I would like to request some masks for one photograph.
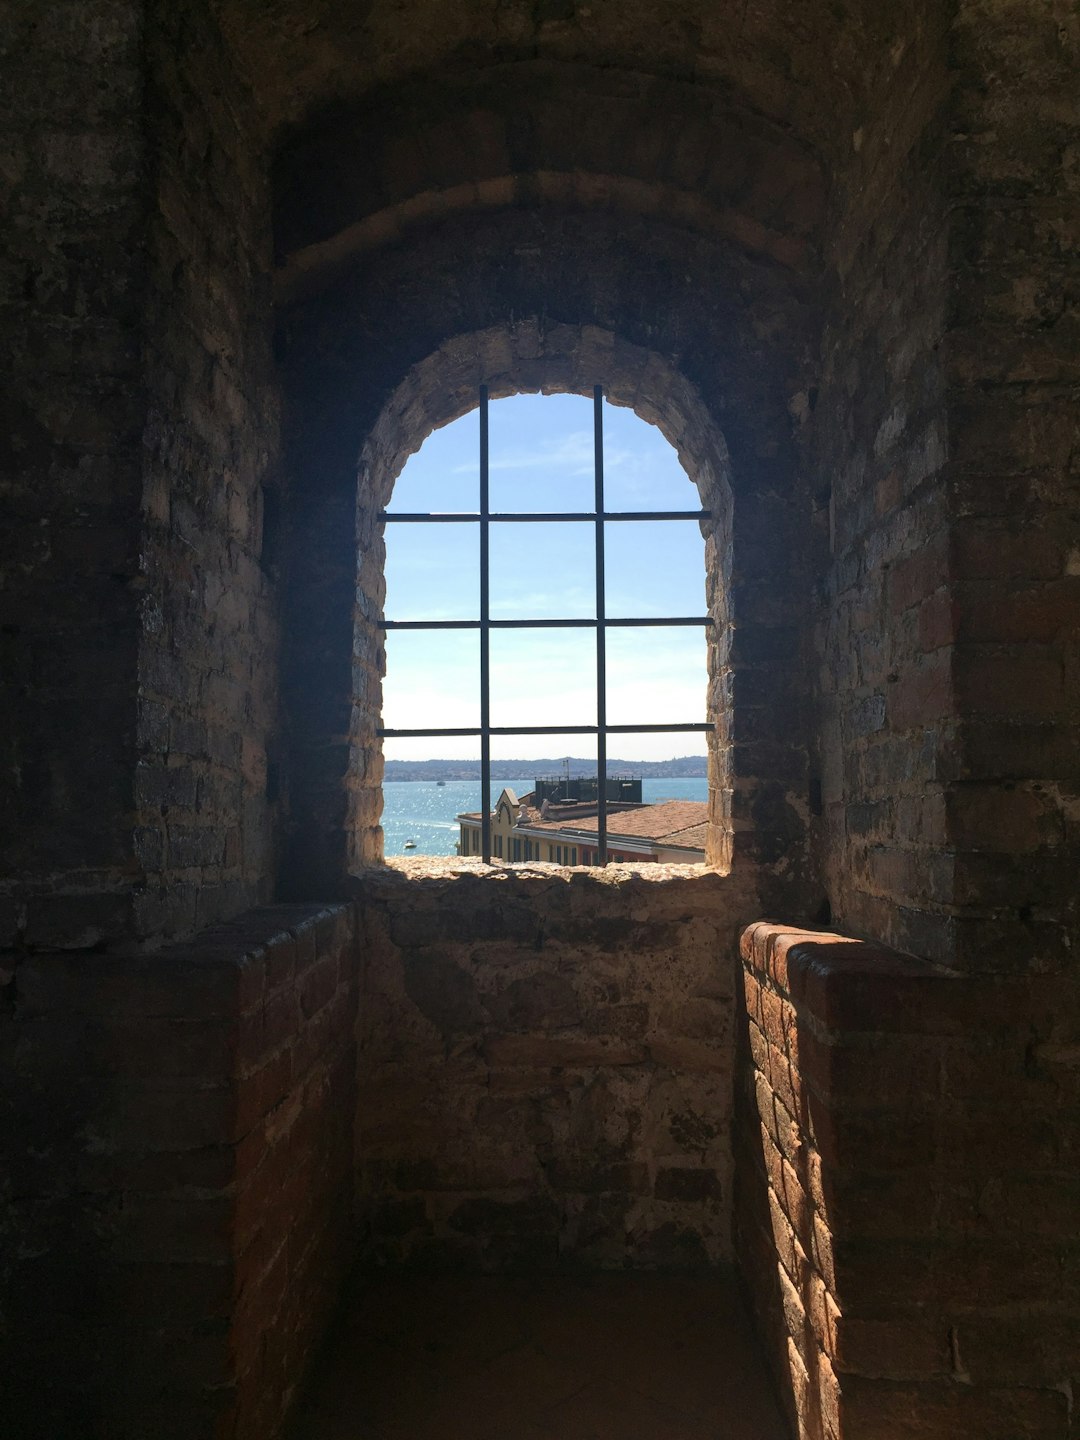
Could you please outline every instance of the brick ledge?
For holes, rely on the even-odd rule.
[[[886,946],[837,933],[761,920],[749,925],[740,936],[740,952],[746,967],[759,981],[790,999],[828,1030],[921,1033],[960,1033],[970,1027],[973,979]],[[1010,1006],[1013,987],[1006,982],[999,985],[1005,1006]],[[980,984],[980,1007],[986,1006],[986,980]]]

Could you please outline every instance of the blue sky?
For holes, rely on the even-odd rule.
[[[566,511],[592,509],[594,499],[592,401],[586,397],[518,395],[490,405],[490,502],[492,510]],[[552,523],[491,525],[491,617],[578,618],[595,614],[594,528],[591,524]],[[595,723],[595,636],[591,630],[491,632],[491,717],[493,725]],[[704,721],[707,655],[703,628],[683,629],[618,629],[607,632],[608,723]],[[696,521],[606,526],[607,616],[704,615],[704,544]],[[388,632],[383,711],[386,726],[406,729],[433,722],[449,727],[479,724],[478,632]],[[479,613],[477,525],[387,525],[387,619],[476,619]],[[604,404],[605,493],[608,510],[693,509],[701,502],[667,440],[630,410]],[[430,435],[400,474],[390,511],[475,511],[478,507],[478,411]],[[631,760],[706,753],[703,734],[611,736],[609,752]],[[595,753],[592,737],[523,737],[493,739],[493,755],[531,757]],[[386,740],[387,758],[470,757],[479,754],[477,740]]]

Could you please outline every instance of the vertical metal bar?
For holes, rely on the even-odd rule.
[[[595,529],[596,637],[597,737],[597,862],[601,867],[607,864],[607,808],[606,785],[607,752],[606,717],[606,629],[604,523],[602,516],[604,512],[603,401],[603,388],[598,384],[594,389],[594,429]]]
[[[489,394],[487,385],[480,385],[480,518],[479,525],[480,547],[480,668],[481,814],[482,857],[485,864],[491,863],[490,687],[489,644],[490,634],[489,551],[490,508],[489,503]]]

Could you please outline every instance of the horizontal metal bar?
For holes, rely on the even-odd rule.
[[[541,726],[507,727],[492,726],[490,730],[491,735],[511,736],[520,735],[552,735],[567,734],[594,735],[598,732],[596,725],[557,725],[555,726]]]
[[[399,738],[420,737],[472,737],[481,735],[480,727],[472,728],[405,729],[397,728],[385,728],[379,727],[375,733],[381,737]]]
[[[597,622],[595,618],[554,618],[533,620],[526,619],[500,620],[489,620],[490,629],[512,630],[536,628],[551,629],[596,629]]]
[[[452,630],[480,630],[481,622],[477,620],[443,621],[404,621],[382,620],[379,623],[380,628],[386,631],[395,630],[424,630],[429,631]]]
[[[428,523],[435,524],[478,523],[482,517],[476,512],[380,512],[378,518],[379,523]]]
[[[522,629],[594,629],[601,623],[608,628],[615,628],[711,626],[714,622],[710,616],[685,617],[649,617],[607,618],[602,623],[593,618],[567,619],[537,619],[489,620],[489,629],[513,630]],[[476,630],[482,627],[483,622],[476,620],[446,621],[402,621],[384,620],[379,622],[382,630]]]
[[[603,729],[605,734],[673,733],[705,732],[713,730],[714,726],[708,722],[690,722],[692,723],[607,725]],[[489,734],[502,736],[578,734],[587,735],[600,733],[597,725],[554,725],[538,726],[490,727]],[[379,728],[376,732],[378,736],[388,738],[457,737],[472,737],[481,735],[480,727],[472,728],[405,729],[391,728]]]
[[[696,520],[711,519],[712,511],[703,509],[698,510],[633,511],[627,512],[494,512],[487,517],[490,522],[513,523],[609,522],[618,523],[624,522]],[[452,524],[459,523],[478,523],[482,516],[477,512],[379,512],[379,522]]]
[[[678,626],[688,627],[695,626],[710,627],[715,623],[712,616],[640,617],[609,617],[603,621],[606,628],[626,628]]]
[[[627,725],[609,724],[605,727],[608,734],[665,733],[688,732],[708,732],[715,729],[715,725],[710,722],[691,722],[674,724],[631,724]]]
[[[495,512],[489,517],[493,522],[518,523],[570,522],[585,520],[617,523],[648,521],[691,521],[711,518],[712,511],[701,509],[697,510],[673,510],[610,512],[522,512]]]

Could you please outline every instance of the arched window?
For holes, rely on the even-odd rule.
[[[492,810],[503,786],[493,773],[509,749],[522,761],[588,752],[595,781],[595,839],[588,853],[598,865],[608,860],[609,802],[618,803],[612,762],[670,761],[673,748],[705,762],[707,660],[704,543],[710,512],[702,509],[674,451],[652,426],[606,403],[598,386],[591,397],[521,395],[492,403],[481,386],[477,411],[437,434],[404,469],[383,519],[386,527],[386,667],[381,731],[385,758],[392,763],[420,744],[428,750],[426,780],[437,787],[448,778],[430,762],[476,759],[481,789],[476,834],[465,844],[485,860],[516,857],[492,830]]]

